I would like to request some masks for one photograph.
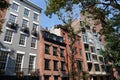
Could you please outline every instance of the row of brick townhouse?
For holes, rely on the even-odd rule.
[[[106,75],[104,59],[102,55],[99,54],[99,50],[104,48],[101,41],[99,39],[100,35],[96,32],[95,31],[91,25],[89,25],[85,28],[81,30],[83,31],[77,35],[77,39],[74,45],[76,48],[76,53],[74,56],[73,60],[71,60],[72,55],[71,54],[71,46],[70,48],[71,37],[67,31],[61,28],[52,27],[50,30],[45,29],[40,27],[40,19],[41,11],[42,9],[28,0],[11,0],[9,1],[11,5],[7,11],[5,17],[6,19],[3,25],[2,32],[0,35],[0,75],[4,75],[15,76],[20,74],[23,76],[32,76],[32,75],[40,77],[39,79],[42,80],[70,80],[71,76],[71,61],[75,62],[74,63],[74,71],[76,71],[75,78],[77,80],[82,80],[86,73],[86,80],[104,80]],[[72,25],[77,31],[79,29],[81,21],[83,21],[84,17],[80,17],[82,18],[75,20],[72,24]],[[82,73],[85,72],[85,74]]]

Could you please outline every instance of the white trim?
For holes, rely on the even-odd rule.
[[[26,8],[28,11],[29,9],[29,13],[27,17],[30,17],[30,13],[31,9],[25,6],[24,7],[24,12]]]
[[[15,53],[25,54],[25,52],[19,51],[18,51]]]
[[[12,44],[14,35],[14,31],[11,38],[11,42],[6,41],[2,41],[5,43]],[[5,33],[4,37],[5,39],[6,32]],[[7,32],[8,29],[6,29]],[[10,29],[9,28],[9,30],[10,30]],[[12,30],[11,29],[11,31],[12,31]]]
[[[22,18],[26,20],[29,22],[29,19],[25,17]]]
[[[5,72],[8,64],[9,53],[7,52],[8,53],[6,63],[5,68]]]
[[[9,13],[12,14],[18,17],[18,14],[11,12]]]
[[[25,35],[25,44],[23,45],[19,44],[19,46],[26,47],[27,37],[27,35],[25,34],[21,34],[24,35]],[[21,35],[20,33],[19,42],[20,40]]]
[[[39,23],[37,23],[33,21],[32,27],[33,29],[33,24],[36,24],[37,26],[36,30],[38,31]]]
[[[39,22],[33,21],[33,23],[39,25]]]
[[[18,5],[19,5],[21,4],[15,1],[12,2],[15,3]]]
[[[37,49],[37,38],[36,37],[32,37],[31,40],[32,43],[32,38],[35,38],[36,40],[35,47],[30,47],[33,49]],[[33,36],[33,35],[32,34],[32,36]]]
[[[32,12],[35,13],[39,15],[41,13],[39,13],[35,11]]]
[[[11,14],[15,16],[16,16],[15,21],[16,24],[17,22],[18,14],[11,12],[10,11],[9,18]],[[8,18],[8,20],[9,20],[9,19]]]
[[[23,7],[27,9],[30,11],[31,9],[25,6]]]
[[[37,12],[33,11],[33,21],[35,21],[35,22],[40,20],[40,14]],[[34,13],[38,15],[38,16],[37,20],[34,20]]]
[[[18,5],[18,9],[16,10],[13,9],[14,11],[19,12],[20,5],[21,4],[15,1],[13,1],[12,4],[13,6],[13,2],[14,3]]]
[[[37,54],[33,53],[29,53],[30,56],[34,56],[33,68],[33,70],[35,70],[36,64],[36,58]],[[29,58],[30,58],[30,57],[29,56]]]
[[[29,53],[29,55],[33,56],[37,56],[37,54],[33,53]]]

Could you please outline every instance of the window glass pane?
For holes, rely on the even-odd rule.
[[[30,54],[29,61],[29,72],[33,70],[34,68],[34,66],[35,56],[31,56]]]
[[[50,46],[46,44],[45,45],[45,54],[49,54],[49,48]]]
[[[11,42],[12,41],[13,31],[9,30],[6,30],[4,41]]]
[[[19,6],[20,5],[18,5],[15,3],[13,3],[11,7],[12,7],[13,10],[17,11]]]
[[[23,18],[22,27],[24,27],[28,26],[28,21],[24,19]]]
[[[25,42],[26,38],[26,35],[22,34],[21,33],[20,38],[19,44],[21,45],[25,45],[25,44],[26,40]]]
[[[50,68],[50,60],[49,59],[45,59],[45,63],[44,68],[45,70],[49,70]]]
[[[17,17],[15,15],[11,14],[10,14],[9,18],[9,22],[14,23],[15,23],[15,21]]]
[[[36,22],[38,19],[38,14],[34,13],[34,16],[33,18]]]
[[[24,11],[24,16],[27,16],[28,18],[29,14],[30,11],[29,10],[25,8]]]
[[[0,70],[5,70],[7,60],[8,54],[8,52],[0,51]]]
[[[53,55],[57,56],[58,55],[57,52],[57,47],[53,47]]]
[[[16,72],[21,70],[22,61],[23,57],[23,54],[17,54],[16,60],[15,69]]]
[[[60,49],[60,56],[63,57],[64,57],[64,49]]]
[[[32,37],[31,43],[31,47],[35,48],[36,46],[37,39]]]

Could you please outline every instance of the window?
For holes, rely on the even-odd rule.
[[[92,55],[93,59],[93,61],[98,61],[97,56],[98,55]]]
[[[78,45],[80,45],[80,40],[78,40]]]
[[[86,59],[89,61],[91,61],[91,57],[90,53],[86,53]]]
[[[8,54],[8,52],[2,51],[0,51],[0,70],[5,70],[7,60]]]
[[[34,23],[33,24],[33,29],[37,29],[37,27],[38,25]]]
[[[101,69],[103,73],[105,70],[105,65],[101,65]]]
[[[49,77],[49,75],[44,75],[44,80],[49,80],[50,75]]]
[[[95,70],[96,71],[100,71],[99,64],[94,64]]]
[[[53,47],[53,55],[57,56],[58,55],[57,52],[57,47]]]
[[[54,62],[54,70],[57,71],[58,69],[58,61],[54,61],[53,64]]]
[[[6,30],[4,41],[11,42],[12,42],[13,33],[14,32],[10,30]]]
[[[23,54],[19,54],[18,52],[16,59],[15,69],[16,73],[17,71],[21,71],[22,66]]]
[[[58,80],[58,76],[54,76],[54,80]]]
[[[22,26],[23,27],[29,26],[28,25],[28,20],[23,19]]]
[[[61,70],[64,71],[65,71],[65,62],[61,61]]]
[[[13,3],[11,7],[12,7],[13,10],[18,11],[19,5],[15,3]]]
[[[33,70],[34,69],[35,61],[35,56],[30,55],[29,60],[29,72]]]
[[[91,52],[95,53],[96,51],[94,46],[91,46]]]
[[[87,37],[88,36],[82,35],[83,39],[83,42],[87,43],[88,42]]]
[[[24,16],[28,17],[30,13],[30,10],[29,10],[25,8],[24,11]]]
[[[103,57],[99,57],[99,60],[102,65],[104,62]]]
[[[60,56],[63,57],[64,57],[64,49],[61,49],[60,47]]]
[[[89,51],[89,45],[88,44],[84,44],[85,51]]]
[[[9,18],[9,22],[14,23],[16,22],[16,18],[18,17],[12,14],[10,14]]]
[[[26,40],[27,36],[25,34],[21,34],[20,37],[19,44],[22,45],[26,45]]]
[[[45,63],[44,68],[46,70],[50,70],[50,60],[49,59],[45,59]]]
[[[83,62],[81,61],[77,61],[77,64],[78,70],[83,70],[83,64],[82,66]]]
[[[48,54],[49,54],[49,50],[50,46],[46,44],[45,45],[45,53]]]
[[[38,14],[34,13],[33,19],[36,21],[38,21]]]
[[[31,43],[31,47],[34,48],[38,47],[36,46],[37,44],[37,39],[33,37],[32,38]]]

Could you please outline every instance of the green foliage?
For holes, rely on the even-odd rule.
[[[106,36],[105,40],[107,41],[107,45],[105,46],[105,50],[103,51],[101,51],[101,53],[105,58],[106,60],[112,62],[113,63],[113,67],[120,67],[120,56],[119,58],[120,54],[120,34],[110,34],[106,35]]]

